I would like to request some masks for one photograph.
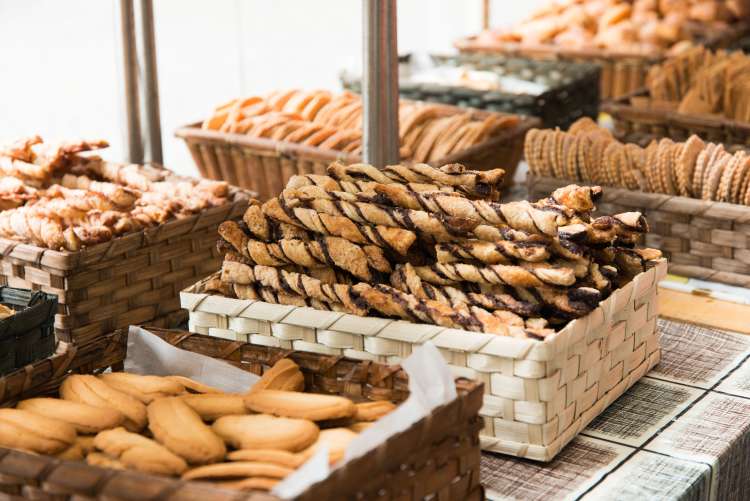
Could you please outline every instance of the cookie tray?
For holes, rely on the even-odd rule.
[[[480,412],[485,419],[481,440],[483,449],[548,462],[592,420],[659,361],[660,350],[656,329],[658,306],[657,283],[666,275],[667,263],[661,259],[656,266],[638,275],[627,285],[616,291],[587,316],[573,321],[544,341],[507,337],[374,317],[360,317],[349,314],[197,293],[197,284],[181,293],[181,307],[189,310],[189,331],[254,344],[356,359],[395,364],[410,354],[414,346],[430,341],[442,351],[455,375],[484,382],[484,404]]]

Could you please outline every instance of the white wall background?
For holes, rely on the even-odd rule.
[[[163,140],[165,165],[186,175],[197,172],[184,145],[172,135],[176,127],[204,117],[214,105],[237,96],[290,87],[339,89],[338,75],[342,68],[360,68],[361,49],[361,0],[154,0]],[[118,10],[116,0],[0,0],[0,142],[36,132],[48,141],[76,137],[94,137],[108,139],[112,146],[105,157],[120,161],[124,153],[118,67],[116,17]],[[398,0],[398,38],[400,52],[450,52],[454,38],[476,32],[481,26],[481,0]],[[544,0],[493,0],[492,5],[492,25],[506,25],[520,19]]]

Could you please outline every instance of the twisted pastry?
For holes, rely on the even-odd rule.
[[[549,284],[559,286],[570,286],[576,283],[576,268],[564,266],[551,266],[545,263],[524,263],[524,266],[506,265],[492,265],[484,267],[460,263],[449,264],[441,263],[436,263],[430,266],[421,266],[415,267],[415,271],[421,279],[433,284],[442,285],[449,285],[464,282],[469,282],[490,285],[505,285],[513,287],[536,288]]]
[[[86,176],[77,176],[70,174],[64,174],[60,182],[63,187],[79,190],[86,190],[100,194],[108,198],[115,205],[120,208],[128,208],[132,207],[139,196],[138,192],[132,189],[107,182],[101,182],[93,180]]]
[[[365,192],[372,192],[375,185],[380,184],[375,182],[354,180],[353,181],[337,180],[329,176],[310,174],[306,175],[296,175],[291,177],[286,186],[286,189],[298,189],[307,186],[313,186],[318,187],[326,191],[332,191],[343,192],[354,194]],[[416,192],[431,191],[438,191],[446,193],[453,193],[454,189],[450,186],[441,186],[436,184],[414,183],[408,183],[404,184],[396,183],[390,183],[391,185],[403,187],[408,190]]]
[[[278,221],[298,226],[325,235],[338,236],[358,244],[372,245],[391,250],[404,256],[416,239],[416,235],[411,231],[379,225],[357,225],[350,218],[327,214],[319,214],[316,210],[302,207],[291,207],[277,198],[272,198],[263,205],[263,212],[270,217]]]
[[[263,213],[261,206],[255,201],[255,203],[250,206],[243,215],[243,220],[247,227],[247,229],[254,238],[266,242],[274,242],[280,239],[286,239],[309,240],[309,235],[306,230],[295,225],[285,223],[281,223],[272,219]]]
[[[385,184],[396,182],[402,184],[413,183],[434,184],[451,187],[473,198],[489,198],[495,200],[499,197],[505,172],[501,169],[496,169],[485,171],[472,171],[459,164],[452,164],[437,168],[425,164],[403,165],[388,166],[381,170],[371,165],[363,164],[342,165],[336,162],[328,166],[328,175],[339,181],[355,181],[359,180],[370,181]]]
[[[468,260],[475,260],[487,264],[512,264],[514,259],[532,262],[541,262],[550,258],[550,243],[542,237],[538,241],[530,240],[520,243],[503,240],[499,240],[493,243],[477,240],[465,240],[452,243],[440,243],[435,246],[437,262],[446,263],[460,262]]]

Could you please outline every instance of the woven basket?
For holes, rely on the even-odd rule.
[[[224,180],[233,185],[254,190],[262,201],[274,197],[282,191],[290,177],[299,174],[325,174],[329,164],[335,161],[350,163],[361,162],[360,156],[293,143],[250,137],[246,135],[201,129],[201,122],[179,128],[174,135],[184,139],[202,176],[209,179]],[[471,169],[484,170],[500,167],[506,170],[506,183],[510,183],[522,156],[525,133],[530,129],[539,125],[539,121],[531,117],[523,117],[517,125],[504,131],[485,142],[431,163],[436,166],[454,163],[460,163]],[[491,112],[476,110],[471,115],[476,119],[485,119]],[[456,107],[456,111],[467,111]]]
[[[482,384],[467,380],[456,380],[458,396],[453,402],[435,409],[431,415],[392,437],[368,454],[352,461],[296,498],[302,501],[346,499],[420,500],[427,498],[446,500],[482,500],[484,492],[479,482],[480,452],[478,434],[483,422],[477,414],[482,402]],[[279,501],[277,497],[266,494],[245,494],[213,488],[205,483],[187,482],[128,471],[108,470],[90,466],[82,462],[72,462],[0,448],[0,493],[6,493],[5,499],[52,500],[85,499],[119,499],[160,501],[197,500],[226,500]],[[408,395],[408,383],[405,373],[398,368],[334,357],[256,346],[178,331],[147,329],[174,346],[225,360],[246,370],[259,374],[281,358],[290,357],[300,366],[305,376],[306,386],[310,391],[347,395],[358,399],[403,401]],[[0,379],[0,405],[13,406],[19,399],[55,393],[65,375],[71,372],[96,373],[110,367],[121,370],[126,348],[127,332],[117,331],[80,346],[72,345],[58,355]]]
[[[33,292],[29,290],[9,287],[0,287],[0,303],[15,310],[14,314],[0,321],[0,375],[7,373],[40,359],[50,356],[55,349],[54,319],[57,308],[57,297],[40,291]]]
[[[483,44],[475,35],[456,41],[454,45],[462,52],[478,52],[544,59],[558,59],[566,61],[595,63],[601,66],[600,94],[603,100],[616,99],[633,92],[643,87],[648,69],[654,64],[661,62],[666,56],[662,53],[645,53],[619,52],[606,49],[569,49],[549,44],[535,45],[512,43]],[[696,42],[714,48],[731,47],[750,32],[750,26],[743,22],[735,25],[718,36],[704,37],[698,29],[695,34]]]
[[[596,65],[554,61],[542,61],[525,58],[509,58],[478,53],[455,56],[433,55],[432,59],[438,68],[468,67],[473,69],[495,73],[502,77],[512,76],[530,82],[541,80],[548,85],[548,89],[539,95],[506,92],[502,90],[488,91],[455,85],[413,82],[407,77],[400,79],[400,96],[405,99],[435,102],[493,111],[539,117],[544,128],[562,127],[566,129],[579,118],[587,116],[595,119],[598,115],[600,98],[599,93],[600,68]],[[361,81],[358,77],[342,74],[341,79],[344,88],[361,93]]]
[[[227,219],[240,218],[247,206],[248,192],[232,188],[229,203],[185,218],[171,220],[159,226],[128,234],[75,252],[54,250],[0,238],[0,284],[23,289],[42,290],[58,297],[58,313],[55,319],[55,332],[59,340],[84,342],[96,336],[133,324],[152,322],[162,326],[176,326],[185,319],[180,310],[178,294],[181,289],[216,270],[222,260],[215,246],[218,225]]]
[[[193,331],[255,344],[386,363],[397,363],[412,352],[412,347],[430,341],[441,350],[456,376],[483,381],[485,390],[484,405],[480,413],[486,420],[481,436],[484,449],[542,461],[549,461],[594,418],[659,361],[660,349],[655,331],[657,316],[657,283],[666,274],[666,262],[662,261],[655,267],[635,277],[633,281],[616,291],[589,315],[571,322],[559,332],[543,342],[372,317],[360,317],[342,313],[228,298],[192,292],[192,287],[181,294],[182,305],[190,312],[189,329]]]
[[[701,200],[693,198],[607,187],[596,207],[603,213],[610,214],[629,211],[641,211],[647,216],[651,230],[646,236],[646,245],[662,250],[669,261],[669,271],[675,274],[750,288],[750,207],[741,205]],[[542,177],[528,176],[528,190],[530,198],[547,196],[554,189],[568,185],[571,181]]]
[[[676,141],[685,141],[690,135],[695,134],[705,140],[716,143],[721,143],[729,147],[750,147],[750,123],[744,123],[728,119],[718,115],[686,114],[671,110],[661,109],[657,106],[651,106],[648,91],[643,88],[613,102],[603,104],[602,109],[613,117],[617,137],[623,141],[645,145],[652,140],[667,137]]]

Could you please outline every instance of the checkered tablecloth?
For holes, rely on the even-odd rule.
[[[750,500],[750,346],[750,337],[682,323],[659,320],[663,351],[661,363],[613,404],[561,452],[551,463],[541,463],[483,452],[481,475],[489,499],[504,500],[544,501],[577,499],[614,501],[689,500]]]

